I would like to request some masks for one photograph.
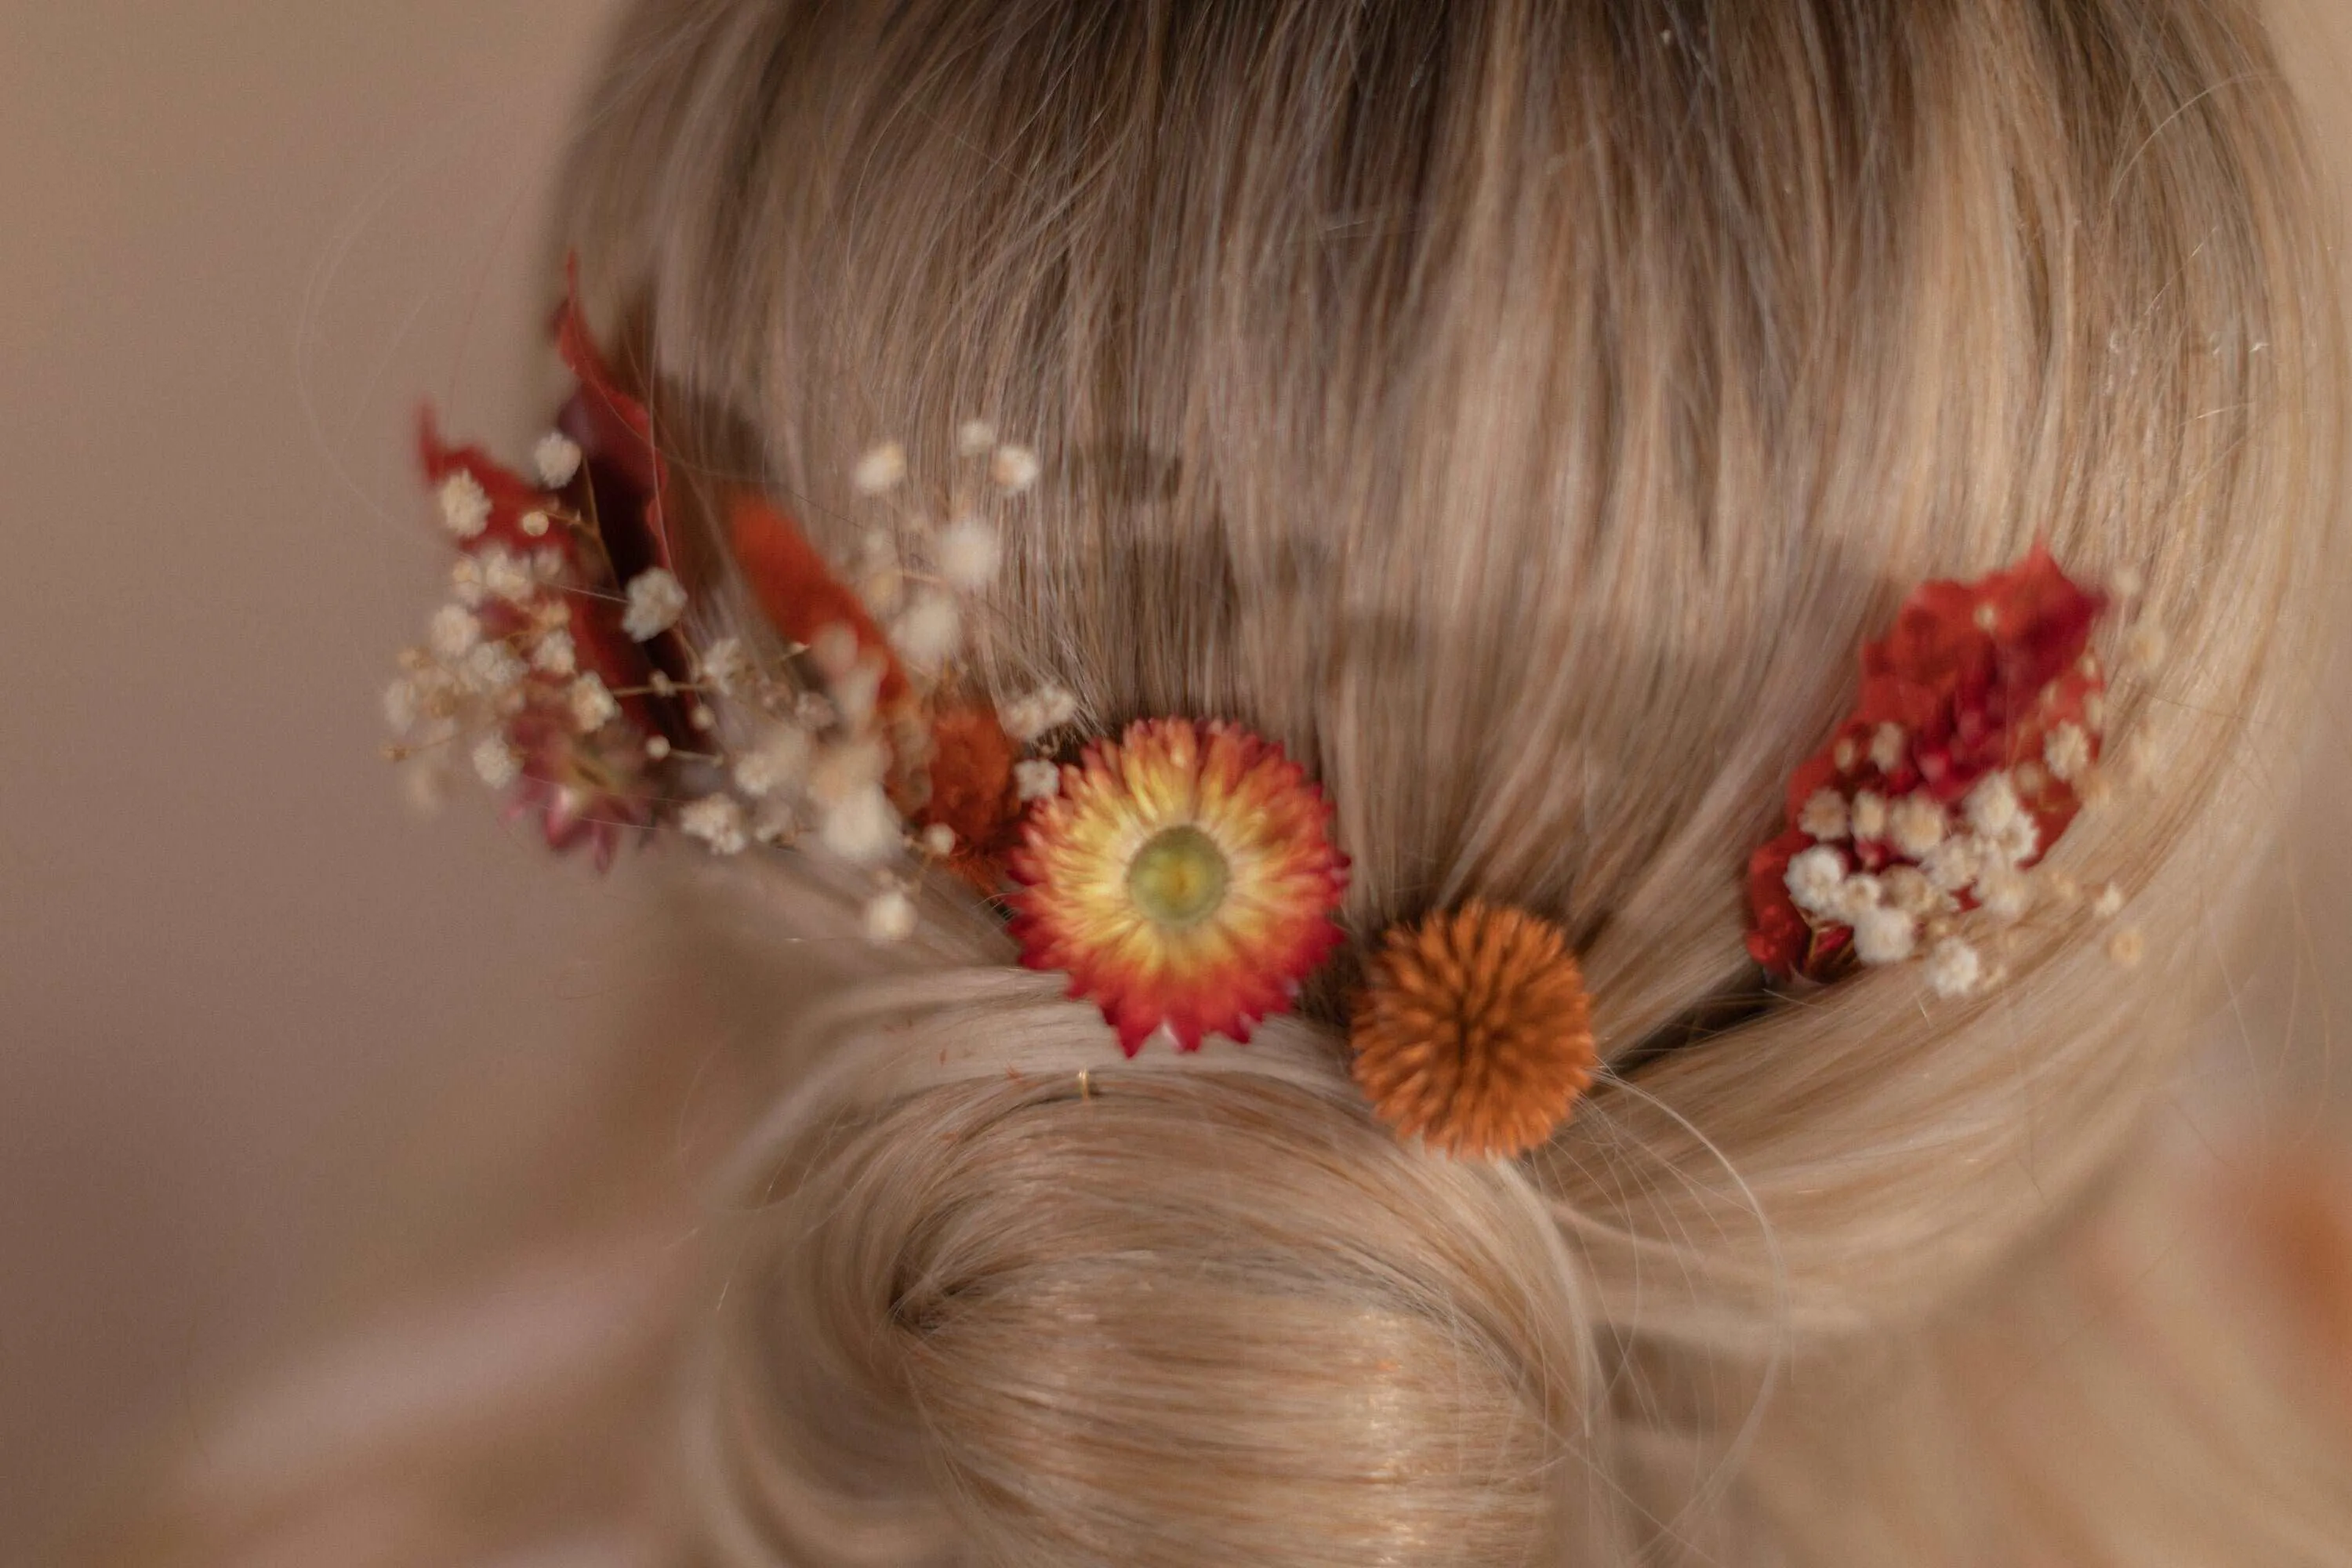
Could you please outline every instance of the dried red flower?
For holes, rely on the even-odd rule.
[[[1829,900],[1809,910],[1789,885],[1792,867],[1817,847],[1833,850],[1842,874],[1878,878],[1905,867],[1920,872],[1913,896],[1936,902],[1896,913],[1906,918],[1976,907],[1987,889],[1977,872],[2014,873],[2036,864],[2081,808],[2076,785],[2099,758],[2101,671],[2087,645],[2107,601],[2071,581],[2039,542],[2020,564],[1973,582],[1931,581],[1912,593],[1887,637],[1863,649],[1863,686],[1854,710],[1824,747],[1794,773],[1786,796],[1787,830],[1757,851],[1749,863],[1750,954],[1776,977],[1831,978],[1853,960],[1905,952],[1907,928],[1888,915],[1864,943]]]
[[[1474,901],[1391,930],[1368,963],[1368,976],[1352,1020],[1353,1075],[1382,1120],[1405,1137],[1418,1137],[1435,1152],[1473,1158],[1514,1157],[1539,1145],[1570,1116],[1598,1066],[1582,975],[1565,935],[1556,924],[1521,910]]]

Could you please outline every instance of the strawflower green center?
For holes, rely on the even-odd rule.
[[[1195,826],[1184,825],[1165,828],[1143,845],[1129,868],[1128,888],[1135,905],[1158,926],[1180,930],[1194,926],[1214,914],[1223,901],[1230,878],[1230,865],[1212,837]]]

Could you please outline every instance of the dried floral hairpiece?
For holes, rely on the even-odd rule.
[[[669,826],[724,856],[770,845],[832,855],[872,879],[864,926],[877,942],[912,934],[916,877],[940,867],[1006,909],[1025,964],[1068,974],[1070,994],[1096,1002],[1130,1057],[1157,1033],[1188,1051],[1286,1010],[1345,937],[1335,917],[1349,878],[1323,793],[1277,745],[1229,722],[1145,718],[1064,764],[1043,749],[1077,717],[1070,694],[1052,685],[998,708],[963,679],[960,656],[1003,555],[998,513],[1039,480],[1039,459],[977,420],[956,432],[959,475],[945,493],[916,504],[905,449],[877,445],[850,475],[862,504],[887,513],[863,528],[853,565],[838,570],[781,507],[749,494],[728,501],[725,537],[772,634],[698,638],[672,543],[669,472],[647,406],[619,386],[576,309],[576,279],[555,334],[580,386],[521,474],[423,424],[422,460],[458,554],[445,603],[385,697],[395,756],[436,779],[460,755],[558,850],[584,845],[602,867],[623,838]],[[2079,897],[2071,880],[2029,874],[2105,784],[2106,686],[2091,642],[2108,601],[2076,585],[2039,546],[2021,565],[1972,583],[1930,582],[1910,596],[1889,637],[1866,647],[1855,710],[1790,782],[1787,829],[1751,860],[1749,952],[1775,978],[1821,980],[1924,954],[1932,990],[1966,996],[1997,977],[1963,922],[2014,923],[2033,902]],[[1437,1153],[1505,1159],[1538,1147],[1569,1118],[1598,1068],[1584,981],[1567,933],[1538,914],[1473,901],[1391,928],[1368,955],[1349,1027],[1354,1077],[1381,1119]],[[2120,963],[2137,958],[2137,933],[2121,931],[2109,946]],[[2124,898],[2112,885],[2090,901],[2095,915],[2114,916]]]
[[[1971,582],[1927,582],[1908,598],[1890,636],[1864,648],[1861,698],[1829,743],[1797,771],[1787,792],[1787,831],[1757,851],[1749,866],[1750,953],[1776,979],[1831,980],[1858,965],[1889,965],[1924,955],[1928,987],[1945,998],[1970,995],[1999,977],[1964,922],[1994,929],[2019,921],[2041,897],[2066,902],[2078,893],[2071,880],[2029,877],[2087,803],[2104,795],[2107,708],[2105,671],[2090,643],[2110,601],[2074,584],[2039,543],[2019,566]],[[2094,913],[2113,915],[2122,894],[2110,886],[2094,900]]]
[[[395,756],[437,779],[458,753],[557,849],[584,845],[604,866],[624,837],[669,826],[727,856],[758,844],[810,847],[869,870],[876,889],[866,910],[869,935],[892,941],[913,929],[910,868],[936,862],[993,889],[1027,798],[1058,786],[1053,765],[1024,752],[1076,715],[1068,695],[1050,686],[1000,711],[965,694],[958,668],[974,598],[997,574],[1002,551],[995,511],[1034,486],[1038,460],[976,420],[956,433],[965,476],[935,510],[892,503],[909,486],[903,448],[880,446],[859,461],[855,487],[888,518],[866,529],[856,587],[831,568],[787,513],[758,497],[736,497],[727,521],[737,559],[776,637],[692,639],[670,534],[669,474],[646,405],[620,387],[569,300],[558,319],[556,341],[580,386],[521,475],[474,447],[445,444],[428,414],[420,447],[446,530],[458,548],[450,595],[385,697]]]

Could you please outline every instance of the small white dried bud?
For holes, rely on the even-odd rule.
[[[1832,843],[1844,839],[1849,835],[1850,813],[1847,799],[1837,791],[1822,788],[1810,796],[1801,810],[1797,826],[1819,843]]]
[[[903,891],[892,888],[877,895],[866,905],[863,913],[864,931],[868,940],[879,943],[893,943],[905,941],[913,934],[917,925],[917,911],[913,903]]]
[[[955,599],[943,593],[924,593],[893,626],[892,643],[909,666],[923,671],[936,669],[952,657],[961,646],[962,615]]]
[[[829,730],[840,722],[841,715],[831,700],[822,693],[814,691],[802,691],[793,696],[791,702],[791,718],[793,722],[814,733]]]
[[[998,434],[993,423],[981,419],[971,419],[961,424],[957,435],[957,448],[960,455],[966,458],[977,457],[987,452],[996,445]]]
[[[463,680],[436,664],[409,676],[418,718],[436,726],[454,721],[467,694]],[[436,739],[448,739],[446,734]]]
[[[1864,963],[1875,966],[1902,962],[1910,958],[1916,948],[1917,922],[1909,915],[1891,907],[1878,906],[1861,910],[1853,924],[1854,953]]]
[[[1920,869],[1934,888],[1944,894],[1956,894],[1973,885],[1981,868],[1981,857],[1973,839],[1948,837],[1920,858]]]
[[[2011,781],[2006,772],[1995,772],[1988,774],[1972,788],[1963,802],[1963,808],[1969,825],[1980,838],[1995,838],[2017,817],[2021,808]]]
[[[907,455],[902,445],[894,441],[881,444],[868,450],[859,458],[852,475],[854,488],[859,494],[869,497],[881,495],[896,488],[905,479],[907,472]]]
[[[557,677],[568,677],[575,671],[577,665],[577,651],[574,640],[568,629],[557,628],[543,634],[534,646],[531,663],[540,670]]]
[[[990,471],[992,479],[1007,493],[1018,494],[1026,491],[1037,482],[1042,470],[1038,456],[1028,447],[1010,444],[997,447],[991,459]]]
[[[535,539],[545,537],[551,531],[553,521],[546,511],[535,510],[526,513],[522,518],[520,524],[520,531],[525,536]]]
[[[1979,838],[1979,851],[1989,861],[2017,867],[2032,860],[2041,850],[2039,820],[2031,814],[2021,810],[1999,834],[1988,838]]]
[[[838,679],[854,667],[861,654],[856,633],[845,624],[831,623],[821,628],[807,647],[808,657],[826,680]]]
[[[864,658],[832,682],[829,694],[833,704],[843,721],[854,730],[863,730],[876,714],[884,674],[884,666],[878,658]]]
[[[1972,620],[1977,629],[1989,634],[1995,632],[1999,625],[1999,616],[1997,609],[1993,604],[1989,601],[1979,604],[1973,612]]]
[[[486,531],[492,513],[492,501],[484,488],[470,471],[462,468],[450,471],[438,489],[437,499],[445,528],[457,539],[470,540],[479,537]]]
[[[858,740],[824,748],[807,774],[807,792],[822,807],[838,807],[859,795],[875,790],[887,772],[889,753],[882,744],[871,740]]]
[[[397,736],[405,736],[415,728],[421,717],[418,686],[413,679],[404,678],[391,683],[383,692],[383,710],[387,727]]]
[[[447,605],[438,610],[430,620],[427,643],[437,657],[447,661],[455,661],[464,657],[480,642],[482,628],[479,619],[467,608],[458,605]]]
[[[1058,686],[1048,685],[1002,708],[999,719],[1008,736],[1024,743],[1031,743],[1075,720],[1078,707],[1073,695]]]
[[[2088,734],[2082,725],[2070,722],[2057,725],[2044,740],[2043,762],[2051,775],[2061,782],[2070,782],[2078,777],[2091,765],[2092,758]]]
[[[652,762],[658,763],[667,760],[673,753],[673,745],[667,737],[656,733],[646,740],[643,750],[646,758]]]
[[[996,577],[1002,565],[1003,547],[997,530],[984,519],[968,516],[951,521],[938,533],[931,553],[940,576],[956,590],[974,594],[988,588]]]
[[[1863,872],[1848,877],[1836,890],[1829,914],[1832,919],[1852,926],[1864,913],[1889,903],[1885,885],[1877,875]]]
[[[1948,937],[1937,942],[1927,957],[1927,978],[1931,989],[1939,998],[1958,999],[1975,993],[1983,980],[1983,966],[1980,955],[1972,945],[1957,937]]]
[[[550,431],[538,441],[533,449],[534,465],[544,487],[554,491],[567,487],[578,474],[583,461],[583,452],[579,446],[562,431]]]
[[[2125,894],[2117,884],[2109,881],[2100,891],[2092,904],[2092,913],[2097,918],[2103,920],[2112,919],[2120,913],[2126,903]]]
[[[1873,792],[1864,791],[1857,794],[1853,801],[1850,816],[1851,831],[1857,841],[1883,841],[1887,836],[1889,826],[1889,807],[1884,797]]]
[[[520,775],[521,759],[503,736],[488,736],[478,743],[471,752],[471,761],[476,772],[485,784],[495,790],[502,790],[513,784]]]
[[[621,716],[622,709],[599,674],[591,672],[582,676],[568,688],[567,694],[573,727],[583,734],[591,733]]]
[[[716,855],[730,856],[741,853],[749,842],[744,814],[739,802],[728,795],[711,795],[687,804],[679,812],[678,826],[688,836],[702,840]]]
[[[953,828],[943,823],[934,823],[925,827],[919,840],[924,854],[935,859],[946,859],[954,854],[957,840]]]
[[[1832,755],[1835,767],[1841,774],[1850,773],[1855,766],[1860,755],[1854,742],[1850,739],[1841,739],[1834,747]]]
[[[467,654],[460,668],[460,677],[468,689],[479,694],[495,695],[510,690],[528,676],[528,668],[503,642],[484,642],[477,645]]]
[[[1802,911],[1829,918],[1836,918],[1842,889],[1846,878],[1846,863],[1840,851],[1818,845],[1792,857],[1783,879],[1793,903]]]
[[[2032,901],[2032,888],[2028,879],[2011,866],[1998,864],[1986,868],[1975,883],[1975,894],[1980,908],[1998,922],[2008,923],[2021,919],[2030,909]]]
[[[814,744],[806,732],[793,726],[778,724],[765,731],[757,742],[735,763],[735,782],[748,795],[758,800],[798,787],[807,776]]]
[[[1880,878],[1884,900],[1887,905],[1921,919],[1939,911],[1947,901],[1922,871],[1913,867],[1897,865],[1889,868]]]
[[[462,605],[478,608],[488,595],[481,564],[472,554],[464,554],[452,563],[450,574],[453,597]]]
[[[501,545],[484,551],[480,558],[482,583],[488,595],[517,603],[529,598],[537,591],[538,584],[529,565]]]
[[[2083,709],[2084,728],[2093,734],[2104,733],[2107,726],[2108,711],[2108,701],[2105,691],[2092,691],[2085,696]]]
[[[732,695],[751,673],[751,662],[739,637],[726,637],[712,642],[699,656],[700,679],[723,695]]]
[[[2116,599],[2126,601],[2137,599],[2145,590],[2145,575],[2137,566],[2126,565],[2116,572],[2110,580],[2110,594]]]
[[[627,584],[627,603],[623,620],[623,630],[633,639],[643,643],[674,627],[681,618],[688,603],[687,594],[676,577],[665,568],[654,567],[640,573]]]
[[[1870,755],[1874,764],[1881,773],[1892,774],[1903,764],[1907,750],[1907,736],[1900,725],[1888,721],[1878,726],[1872,738]]]
[[[871,786],[856,792],[824,813],[819,827],[819,841],[830,852],[855,864],[877,864],[890,858],[901,842],[900,822],[880,788]]]
[[[1028,760],[1015,763],[1014,773],[1016,792],[1019,800],[1024,803],[1056,797],[1060,789],[1060,766],[1052,761]]]
[[[1914,860],[1922,859],[1939,846],[1948,836],[1949,821],[1943,805],[1926,792],[1916,792],[1895,803],[1889,815],[1890,839],[1899,854]]]

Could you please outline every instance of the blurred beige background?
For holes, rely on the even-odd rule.
[[[475,801],[420,823],[378,758],[377,695],[444,567],[407,463],[414,403],[429,394],[466,429],[520,448],[557,387],[534,329],[551,279],[541,244],[548,179],[612,0],[0,0],[0,667],[7,678],[0,743],[0,1563],[19,1561],[141,1442],[203,1439],[203,1414],[265,1353],[389,1279],[430,1240],[487,1226],[529,1197],[534,1131],[561,1119],[567,1066],[624,1010],[633,878],[598,881],[503,834]],[[2345,889],[2352,876],[2340,809],[2318,799],[2299,843],[2305,978],[2346,973]],[[2326,44],[2295,56],[2342,151],[2352,0],[2306,0]],[[2286,1016],[2307,1049],[2328,1028],[2309,994],[2255,977],[2249,1003]],[[404,1148],[404,1129],[436,1127],[430,1149]]]
[[[109,1478],[127,1445],[192,1427],[245,1367],[331,1304],[391,1274],[425,1235],[488,1218],[527,1173],[528,1133],[569,1055],[610,1016],[630,879],[596,882],[504,835],[480,808],[417,821],[379,757],[378,693],[446,567],[409,467],[415,402],[431,395],[460,427],[515,443],[544,417],[555,383],[533,325],[549,301],[542,213],[564,126],[613,6],[601,0],[0,0],[0,1559],[8,1563]],[[401,1131],[457,1116],[482,1152],[421,1173]]]

